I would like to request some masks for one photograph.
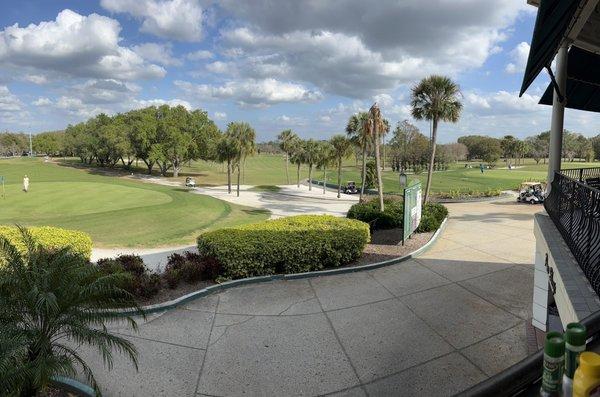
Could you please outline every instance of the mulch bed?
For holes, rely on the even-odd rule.
[[[371,243],[366,246],[362,256],[357,260],[342,267],[347,267],[358,266],[380,262],[392,259],[406,255],[420,248],[430,240],[434,233],[432,232],[415,234],[402,245],[402,229],[389,229],[387,230],[377,230],[372,233],[371,239]],[[215,284],[213,281],[202,281],[190,284],[182,281],[175,289],[164,288],[156,295],[151,298],[143,300],[139,300],[138,303],[143,306],[166,302]]]

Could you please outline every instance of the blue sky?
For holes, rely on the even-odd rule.
[[[380,0],[374,6],[358,0],[335,2],[280,0],[257,0],[253,2],[194,0],[128,0],[18,1],[0,0],[0,130],[39,131],[61,129],[101,112],[114,113],[148,105],[167,103],[206,110],[222,129],[229,121],[246,120],[256,128],[260,140],[273,139],[280,130],[291,128],[304,137],[325,138],[342,131],[349,116],[377,101],[392,124],[409,118],[410,87],[421,78],[432,73],[447,74],[460,84],[465,108],[459,123],[441,125],[440,140],[448,143],[465,134],[512,135],[523,137],[548,129],[550,120],[549,108],[536,104],[548,80],[542,74],[522,99],[517,96],[537,10],[522,0],[495,2],[492,8],[487,0],[443,0],[424,2],[417,0]],[[597,115],[575,111],[567,113],[566,127],[589,136],[597,134]],[[429,125],[416,123],[427,134]]]

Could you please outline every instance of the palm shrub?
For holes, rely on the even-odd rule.
[[[113,351],[126,354],[137,369],[137,351],[131,342],[109,332],[106,325],[118,319],[127,321],[133,329],[138,329],[135,320],[130,316],[119,317],[114,309],[137,307],[137,314],[142,314],[130,293],[119,287],[125,277],[124,273],[105,274],[98,268],[90,265],[84,257],[75,253],[68,248],[47,249],[38,244],[27,229],[19,228],[25,248],[24,252],[5,237],[0,236],[0,256],[6,263],[0,270],[0,395],[19,396],[34,396],[45,390],[54,376],[75,376],[79,368],[99,395],[99,387],[90,368],[73,346],[88,345],[95,347],[99,352],[105,365],[110,369],[113,362]]]

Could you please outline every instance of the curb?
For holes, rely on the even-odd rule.
[[[338,268],[325,270],[301,273],[270,275],[239,279],[213,285],[190,293],[170,301],[141,307],[141,311],[147,315],[170,310],[199,298],[239,286],[279,280],[291,280],[334,275],[351,273],[375,269],[399,263],[412,258],[428,250],[437,240],[445,228],[447,223],[448,217],[446,217],[438,229],[427,243],[418,249],[404,256],[376,263],[358,266]],[[136,315],[141,312],[132,308],[118,311],[118,315],[124,316],[129,315]]]
[[[404,256],[376,263],[359,266],[300,273],[282,275],[264,276],[240,279],[214,285],[188,294],[176,299],[166,302],[143,307],[140,310],[146,314],[150,314],[167,311],[194,300],[218,292],[239,286],[279,280],[291,280],[325,276],[351,273],[376,269],[403,262],[427,251],[437,240],[447,225],[448,217],[446,217],[438,229],[427,243],[418,249]],[[94,397],[95,393],[91,387],[76,380],[64,377],[54,377],[52,383],[65,389],[82,397]],[[121,316],[130,315],[138,315],[139,311],[132,309],[126,309],[117,313]]]

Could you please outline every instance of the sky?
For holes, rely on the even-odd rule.
[[[392,125],[407,118],[410,122],[410,89],[422,78],[435,73],[449,76],[460,85],[464,108],[459,123],[440,125],[439,142],[452,142],[462,135],[471,134],[528,136],[550,129],[550,107],[537,104],[549,80],[544,71],[520,99],[518,95],[537,11],[524,0],[504,0],[491,3],[487,0],[379,0],[373,3],[362,0],[218,0],[0,0],[0,130],[36,132],[61,129],[102,112],[112,114],[152,105],[167,104],[205,110],[222,130],[230,121],[247,121],[255,128],[259,141],[273,140],[280,131],[289,128],[306,138],[324,139],[343,132],[348,118],[355,112],[367,110],[375,101]],[[590,136],[597,135],[599,116],[589,112],[567,111],[564,127]],[[414,122],[424,134],[429,134],[429,122]]]

